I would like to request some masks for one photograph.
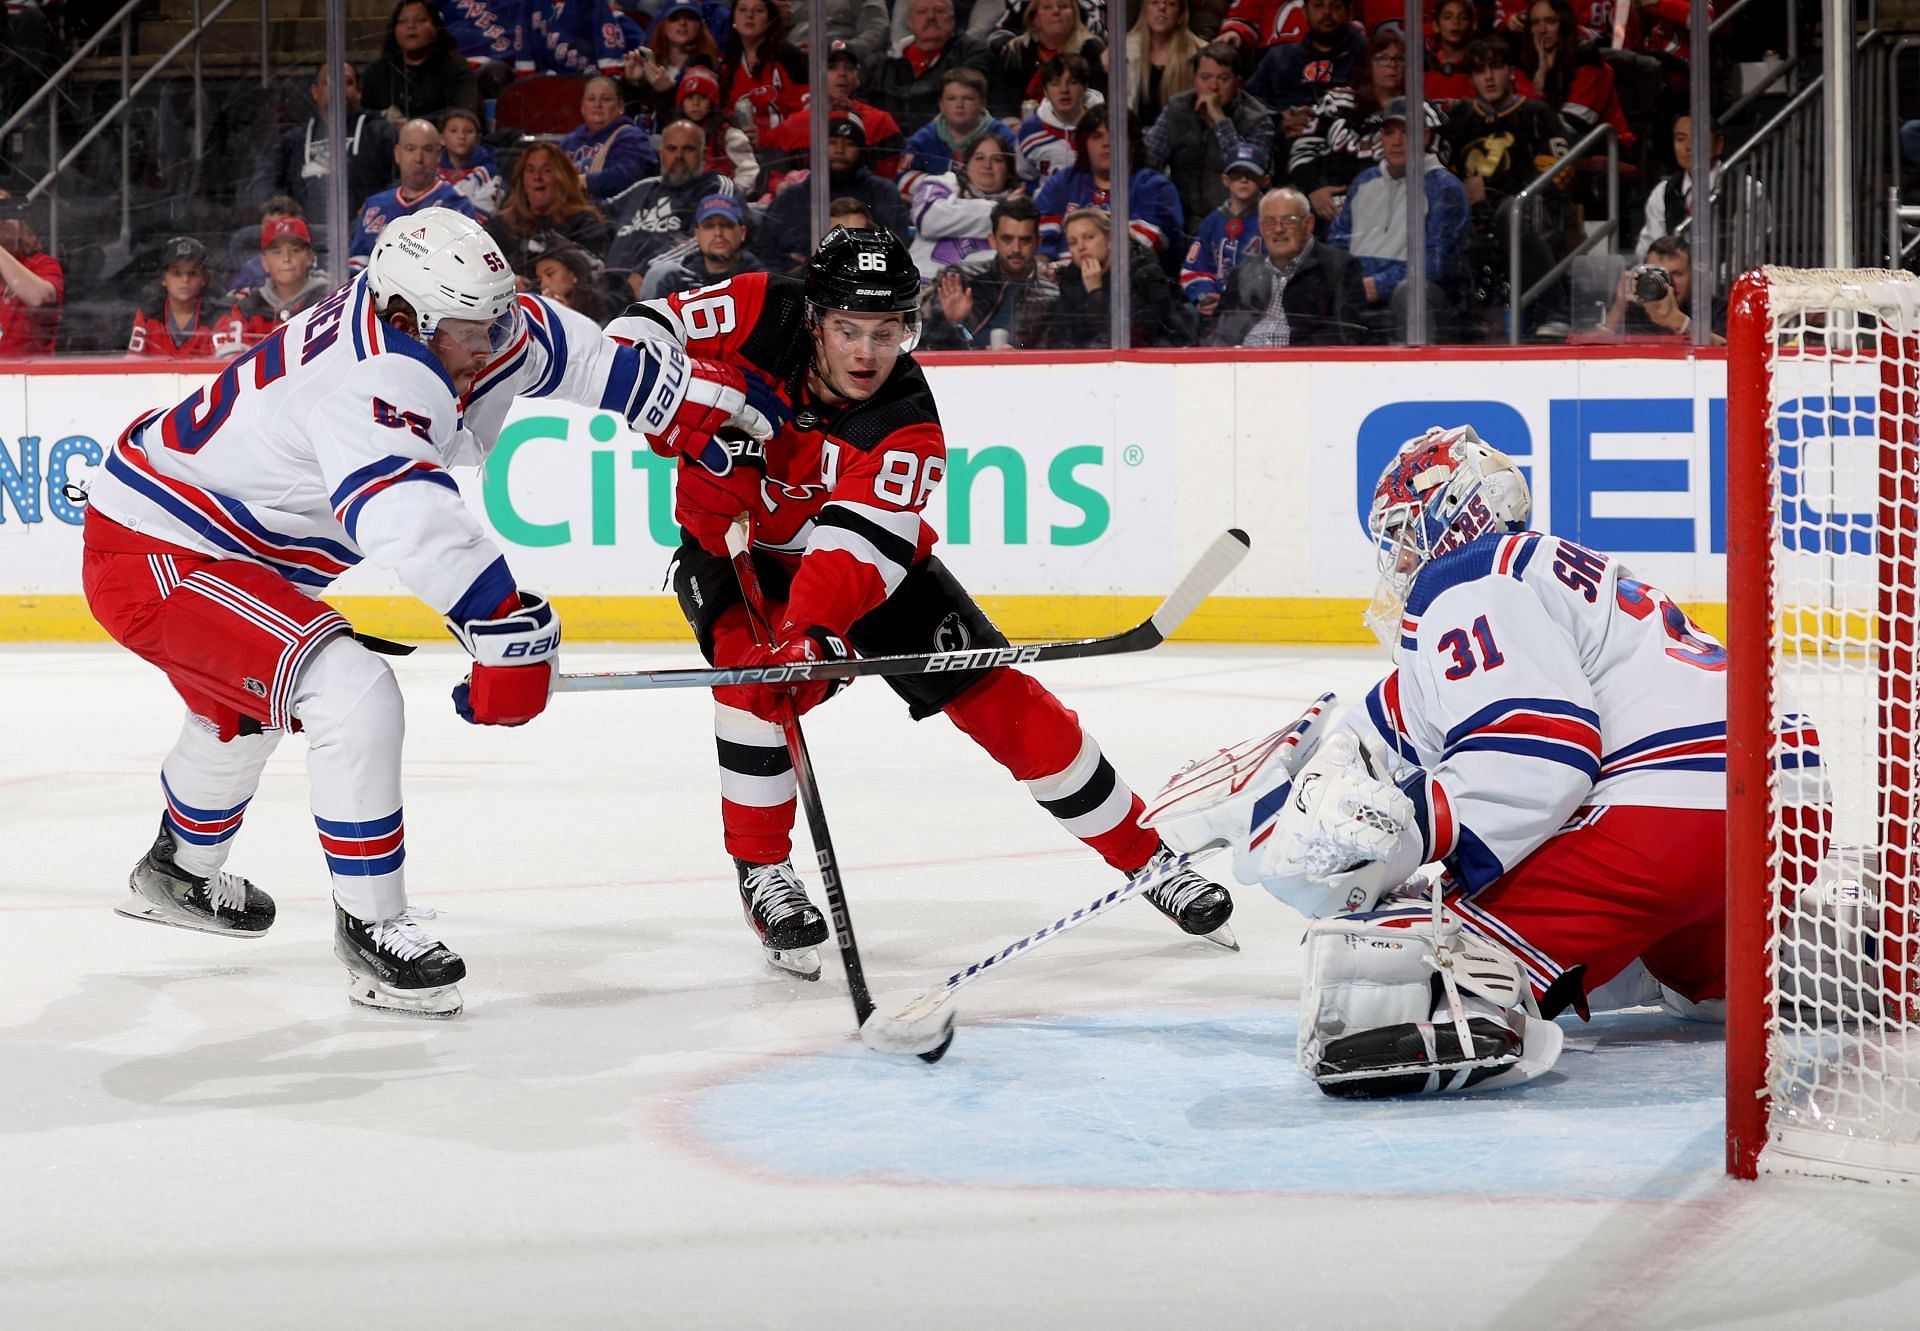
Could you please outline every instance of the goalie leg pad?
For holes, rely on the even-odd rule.
[[[1531,1014],[1531,996],[1520,961],[1497,944],[1463,931],[1456,917],[1410,902],[1386,911],[1314,921],[1307,934],[1307,981],[1296,1051],[1301,1068],[1328,1094],[1347,1099],[1503,1087],[1527,1080],[1551,1068],[1561,1048],[1560,1028]]]

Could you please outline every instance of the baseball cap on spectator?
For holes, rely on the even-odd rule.
[[[9,191],[0,188],[0,220],[9,220],[25,217],[28,212],[24,201]]]
[[[860,56],[843,39],[834,39],[830,45],[827,61],[828,68],[838,61],[844,61],[858,66],[860,62]]]
[[[684,68],[675,94],[676,106],[683,105],[686,99],[695,95],[706,96],[711,103],[718,104],[722,95],[718,79],[712,70],[700,65],[690,65]]]
[[[856,112],[835,110],[830,116],[829,137],[850,138],[863,147],[868,143],[863,119]]]
[[[308,227],[302,219],[288,216],[277,216],[268,219],[262,226],[261,243],[260,248],[264,251],[280,240],[292,240],[312,248],[312,242]]]
[[[189,262],[205,266],[208,255],[207,247],[195,237],[183,235],[170,238],[162,252],[159,267],[163,270],[176,263]]]
[[[1266,153],[1254,143],[1243,142],[1230,153],[1222,174],[1231,174],[1237,170],[1246,172],[1258,178],[1266,178],[1269,173]]]
[[[703,198],[696,208],[695,217],[696,227],[712,217],[720,216],[737,225],[745,225],[744,209],[734,197],[716,194]]]
[[[683,12],[691,14],[697,18],[704,18],[700,5],[691,0],[669,0],[655,17],[655,24],[661,24]]]
[[[1382,112],[1382,124],[1393,121],[1407,122],[1408,117],[1406,99],[1402,97],[1395,97],[1387,103]]]

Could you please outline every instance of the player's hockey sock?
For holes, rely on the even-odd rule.
[[[1139,826],[1144,802],[1129,789],[1102,754],[1096,741],[1081,729],[1077,717],[1034,678],[1005,667],[995,671],[944,709],[951,721],[1026,785],[1036,800],[1072,834],[1086,843],[1113,867],[1129,874],[1141,868],[1159,847],[1158,835]]]
[[[196,877],[210,878],[224,865],[265,763],[278,742],[279,732],[245,735],[223,743],[208,723],[188,714],[177,742],[161,766],[161,784],[166,804],[165,823],[175,842],[174,864]]]
[[[774,864],[789,857],[796,804],[796,780],[781,727],[715,699],[715,733],[721,780],[722,818],[726,851],[737,859],[756,864]]]
[[[336,901],[358,920],[374,922],[395,919],[406,907],[404,825],[400,794],[400,764],[404,719],[400,691],[389,667],[351,637],[337,636],[310,656],[294,682],[290,708],[301,721],[309,740],[307,760],[312,814],[331,876]]]

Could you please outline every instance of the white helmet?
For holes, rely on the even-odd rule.
[[[388,223],[375,241],[367,267],[367,286],[379,310],[393,297],[403,298],[415,311],[422,340],[433,337],[442,318],[464,319],[491,324],[490,339],[496,351],[510,344],[519,327],[515,274],[491,236],[473,219],[448,208],[432,207]]]
[[[1364,620],[1387,647],[1399,643],[1402,610],[1416,576],[1430,559],[1490,533],[1522,531],[1527,525],[1532,504],[1524,477],[1508,456],[1484,442],[1470,426],[1434,427],[1403,445],[1377,481],[1369,515],[1369,531],[1379,548],[1380,579]]]

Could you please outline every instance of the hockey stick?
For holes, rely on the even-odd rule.
[[[1143,820],[1143,826],[1160,826],[1163,820],[1188,824],[1182,842],[1191,849],[1163,863],[1151,865],[1089,904],[955,973],[892,1015],[874,1014],[862,1023],[862,1041],[880,1052],[911,1052],[951,1025],[954,992],[990,970],[1154,887],[1193,863],[1234,841],[1236,832],[1257,842],[1291,793],[1293,781],[1324,734],[1337,699],[1324,693],[1294,722],[1257,741],[1227,749],[1188,765],[1167,782]],[[1252,784],[1261,773],[1282,773],[1284,779],[1266,791]]]
[[[944,1030],[950,1035],[954,1017],[952,1002],[957,990],[998,966],[1106,912],[1139,893],[1156,887],[1183,869],[1212,853],[1216,846],[1192,855],[1180,855],[1145,868],[1117,887],[1084,906],[951,975],[940,986],[930,989],[890,1016],[875,1011],[862,1023],[861,1038],[870,1048],[887,1053],[905,1053],[924,1048]]]
[[[781,723],[796,779],[798,799],[806,814],[857,1024],[863,1028],[876,1009],[867,985],[820,795],[796,708],[791,698],[781,699]],[[774,639],[759,581],[751,559],[748,525],[743,517],[728,529],[726,542],[755,638],[764,646],[772,647]],[[922,1023],[923,1042],[908,1048],[904,1038],[883,1052],[915,1054],[928,1063],[938,1062],[952,1042],[953,1013],[948,1011],[943,1029],[936,1023]]]
[[[756,667],[688,668],[560,674],[555,681],[556,693],[790,683],[861,677],[934,673],[1128,653],[1151,649],[1167,639],[1230,574],[1247,554],[1251,542],[1243,531],[1231,529],[1219,536],[1148,619],[1128,630],[1104,637],[1004,647],[988,647],[849,660],[844,662]]]

